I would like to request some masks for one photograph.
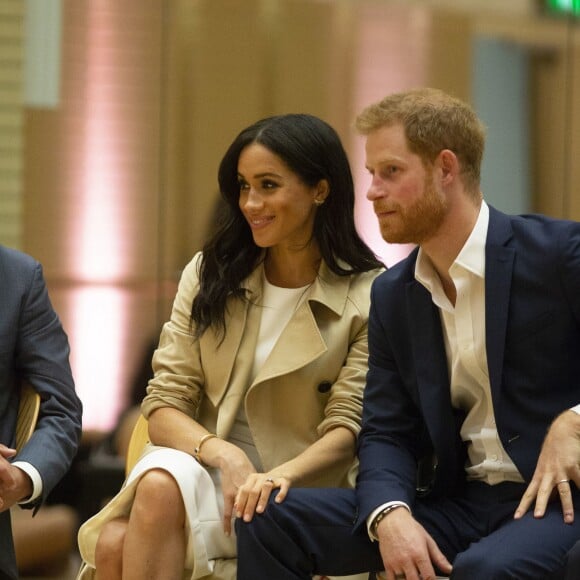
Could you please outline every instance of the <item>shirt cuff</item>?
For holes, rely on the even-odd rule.
[[[409,507],[405,502],[399,501],[390,501],[392,502],[387,502],[379,506],[374,510],[371,513],[367,518],[366,522],[367,528],[367,532],[371,541],[379,541],[372,531],[372,525],[376,517],[384,510],[391,507],[399,507],[397,506],[405,507],[409,512],[411,511]]]
[[[43,489],[42,479],[37,469],[30,463],[22,461],[15,461],[11,464],[23,471],[31,478],[33,489],[31,496],[18,502],[20,506],[31,503],[41,496]]]
[[[580,404],[575,406],[570,409],[571,410],[576,413],[580,415]]]

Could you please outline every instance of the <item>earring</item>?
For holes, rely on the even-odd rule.
[[[323,204],[325,200],[323,199],[315,199],[314,202],[315,205],[319,207]]]

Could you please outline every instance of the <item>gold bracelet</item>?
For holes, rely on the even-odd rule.
[[[201,464],[203,463],[200,456],[202,445],[210,439],[215,438],[217,438],[217,435],[212,433],[208,433],[204,435],[203,435],[200,440],[198,444],[194,449],[193,457]]]

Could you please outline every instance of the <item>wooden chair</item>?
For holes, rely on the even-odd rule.
[[[43,577],[50,572],[61,574],[67,565],[68,559],[74,545],[74,531],[77,524],[75,511],[67,505],[45,506],[32,520],[33,512],[15,507],[11,508],[12,529],[19,573],[34,572]],[[15,448],[19,452],[29,440],[35,430],[39,414],[41,397],[28,382],[22,382],[16,429]]]
[[[19,452],[30,438],[36,426],[39,412],[41,399],[39,394],[35,391],[29,383],[23,382],[21,385],[21,392],[16,429],[16,437],[15,448]]]
[[[140,414],[133,428],[128,446],[125,466],[126,474],[128,474],[134,466],[142,453],[145,446],[149,441],[148,428],[148,423],[144,416]]]

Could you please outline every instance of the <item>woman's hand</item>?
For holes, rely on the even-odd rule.
[[[269,498],[274,489],[279,489],[275,499],[277,503],[284,501],[291,486],[298,486],[302,485],[324,471],[337,462],[354,457],[356,437],[350,429],[340,426],[331,429],[297,456],[266,473],[251,473],[239,488],[235,503],[236,516],[242,518],[246,521],[251,521],[255,513],[262,513],[266,509]],[[212,444],[213,439],[207,443]]]
[[[248,478],[257,475],[255,468],[245,453],[238,447],[222,440],[218,440],[212,439],[205,445],[209,448],[212,444],[215,446],[220,445],[219,458],[219,462],[218,467],[220,471],[222,490],[224,501],[224,531],[226,535],[230,536],[232,525],[232,518],[234,514],[234,507],[239,489],[244,485]]]
[[[255,513],[262,513],[266,508],[270,495],[275,488],[280,490],[275,499],[275,503],[281,503],[285,498],[291,485],[290,479],[282,476],[276,476],[274,472],[267,473],[254,473],[249,476],[246,481],[238,490],[235,503],[236,517],[243,517],[244,521],[251,521]]]

